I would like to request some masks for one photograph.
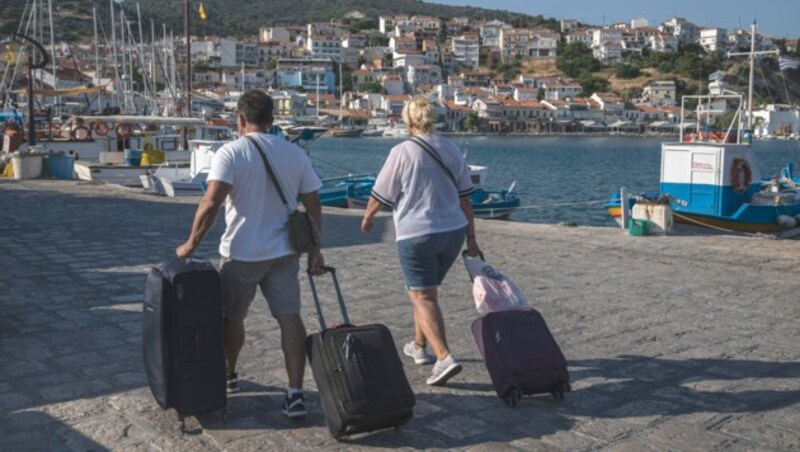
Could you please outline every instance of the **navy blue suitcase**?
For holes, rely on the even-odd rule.
[[[227,401],[223,335],[223,319],[220,277],[215,267],[206,261],[193,261],[185,262],[176,259],[164,265],[152,268],[148,276],[143,308],[142,339],[144,366],[152,394],[159,405],[164,409],[173,408],[181,415],[194,415],[222,410],[223,420]]]
[[[473,321],[472,331],[479,349],[484,359],[497,395],[512,408],[523,395],[550,393],[558,400],[563,400],[565,392],[570,391],[569,378],[566,360],[540,313],[534,309],[494,312]]]

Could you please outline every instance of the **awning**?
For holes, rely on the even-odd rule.
[[[585,121],[580,121],[580,123],[584,128],[603,129],[607,127],[604,124],[589,120],[583,120]]]
[[[98,85],[93,87],[79,87],[64,89],[46,89],[34,90],[34,97],[55,97],[59,96],[68,97],[72,97],[87,94],[94,94],[104,89]],[[12,92],[23,97],[27,97],[27,90],[16,90]]]
[[[607,126],[610,128],[617,128],[629,125],[629,121],[619,120]]]
[[[673,129],[677,127],[677,125],[668,121],[655,121],[647,126],[647,127],[652,128],[662,128]]]

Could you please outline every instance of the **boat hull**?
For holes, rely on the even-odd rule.
[[[784,215],[793,217],[800,214],[800,206],[755,206],[751,205],[745,206],[741,212],[747,211],[749,217],[758,216],[764,217],[764,221],[743,221],[739,219],[730,217],[720,217],[680,211],[681,206],[673,204],[673,220],[677,224],[708,228],[727,232],[775,234],[789,229],[777,223],[777,215]],[[620,225],[622,221],[622,209],[617,198],[615,206],[613,201],[609,202],[605,207],[610,216]]]

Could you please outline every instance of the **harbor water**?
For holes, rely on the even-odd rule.
[[[507,189],[516,179],[516,191],[520,194],[522,207],[512,215],[511,220],[533,223],[548,223],[571,222],[585,226],[611,226],[616,225],[601,205],[624,185],[632,194],[658,191],[662,138],[600,137],[513,137],[451,136],[466,151],[468,164],[488,166],[489,170],[485,185],[489,189]],[[307,148],[313,164],[324,179],[351,174],[375,173],[380,169],[391,148],[403,139],[396,138],[321,138]],[[800,175],[800,141],[773,140],[753,142],[762,176],[778,175],[785,162],[791,162],[798,168],[794,176]]]

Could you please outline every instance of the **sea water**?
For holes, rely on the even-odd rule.
[[[602,207],[612,193],[625,186],[632,194],[657,191],[659,186],[662,138],[600,137],[508,137],[450,136],[466,153],[467,163],[489,167],[484,186],[488,189],[506,189],[516,180],[515,190],[521,198],[521,208],[512,214],[511,220],[536,223],[572,222],[586,226],[614,226],[614,222]],[[325,178],[350,174],[377,173],[392,147],[404,140],[397,138],[322,138],[311,144],[307,149],[315,168]],[[800,176],[800,141],[773,140],[753,142],[762,176],[778,175],[785,162],[792,162],[796,166],[795,176]],[[671,142],[678,138],[666,138]]]

